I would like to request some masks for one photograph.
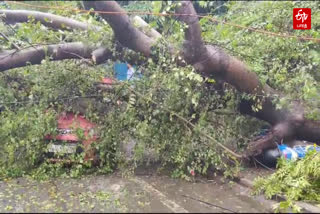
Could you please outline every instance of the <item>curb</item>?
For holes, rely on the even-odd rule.
[[[300,207],[302,208],[301,212],[316,213],[320,213],[320,208],[311,204],[305,202],[297,201],[296,204]],[[249,180],[245,178],[240,178],[240,179],[237,183],[252,190],[253,188],[253,181]],[[283,196],[277,196],[279,195],[275,196],[275,200],[270,200],[272,201],[276,201],[278,202],[286,200],[287,199]],[[265,198],[264,195],[263,197]],[[267,200],[269,199],[264,199]]]

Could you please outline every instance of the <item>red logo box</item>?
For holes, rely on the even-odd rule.
[[[311,8],[294,8],[293,11],[293,29],[298,30],[307,30],[311,29]]]

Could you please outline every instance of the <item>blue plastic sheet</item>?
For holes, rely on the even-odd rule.
[[[117,80],[122,81],[128,80],[127,79],[127,73],[128,67],[126,63],[115,63],[114,68],[115,72],[115,76]]]
[[[133,70],[135,71],[133,75],[130,77],[129,78],[128,69],[129,69],[126,63],[115,63],[114,68],[115,74],[115,78],[120,81],[132,80],[136,78],[141,78],[142,76],[137,70],[136,66],[132,66]]]

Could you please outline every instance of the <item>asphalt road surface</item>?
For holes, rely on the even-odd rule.
[[[272,211],[270,205],[265,204],[249,194],[248,190],[242,189],[239,185],[235,184],[223,183],[219,181],[199,181],[194,183],[176,179],[172,179],[166,176],[134,176],[126,178],[115,175],[108,176],[91,176],[80,179],[58,179],[47,181],[38,181],[21,178],[8,181],[0,181],[0,212],[91,212],[199,212],[222,212],[226,213],[239,212],[268,212]]]

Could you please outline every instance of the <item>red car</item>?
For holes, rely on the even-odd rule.
[[[86,119],[83,115],[77,115],[70,113],[64,113],[60,115],[57,120],[58,126],[58,135],[55,136],[51,135],[46,136],[45,139],[48,144],[48,154],[47,152],[49,162],[75,162],[67,158],[68,155],[74,154],[78,154],[84,152],[84,161],[91,161],[96,162],[98,161],[98,157],[94,148],[90,148],[90,145],[98,139],[95,130],[96,124],[92,123]],[[98,83],[100,87],[107,89],[112,89],[112,85],[116,84],[114,80],[110,78],[103,78],[101,82]],[[75,133],[78,131],[83,133],[83,139],[79,139],[78,135]]]
[[[101,82],[103,84],[110,85],[114,84],[115,81],[113,79],[109,78],[103,78]]]
[[[117,84],[116,81],[111,78],[108,78],[107,77],[103,78],[98,84],[98,87],[102,89],[109,89],[109,90],[113,88],[112,86],[116,84]]]
[[[70,160],[68,160],[68,155],[85,152],[84,157],[84,161],[97,161],[97,155],[95,149],[89,146],[98,139],[98,137],[95,132],[96,124],[92,123],[86,119],[83,115],[76,115],[72,113],[64,113],[59,115],[57,123],[58,123],[58,135],[49,135],[45,137],[48,144],[48,157],[50,162],[73,162]],[[78,137],[80,132],[81,138]]]

